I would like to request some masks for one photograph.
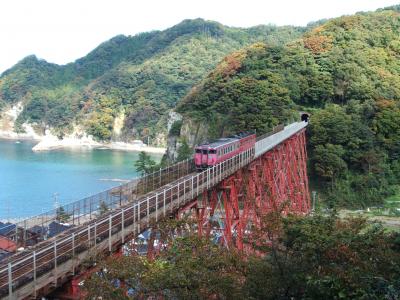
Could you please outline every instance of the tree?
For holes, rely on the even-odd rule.
[[[161,297],[167,299],[207,299],[211,298],[222,299],[242,299],[244,295],[241,290],[243,279],[243,265],[237,252],[221,247],[210,240],[198,237],[194,230],[194,223],[183,220],[171,220],[159,225],[156,231],[161,243],[167,243],[169,247],[152,260],[137,255],[121,257],[109,262],[102,262],[99,267],[108,271],[92,276],[85,284],[89,298],[128,299],[124,291],[135,299],[157,298]]]
[[[264,217],[260,228],[254,232],[251,242],[252,247],[267,255],[260,257],[253,257],[249,261],[249,266],[245,286],[251,299],[397,299],[400,295],[400,269],[398,264],[400,260],[400,235],[396,233],[387,233],[380,223],[371,224],[362,218],[340,219],[334,215],[327,216],[317,215],[310,217],[291,216],[284,218],[274,213]]]
[[[390,154],[391,159],[400,159],[400,122],[399,124],[400,116],[400,108],[399,104],[394,101],[379,101],[378,104],[378,111],[375,118],[373,122],[373,129],[377,136],[377,139],[382,147],[387,150]]]
[[[143,175],[153,172],[155,169],[156,163],[155,161],[151,159],[150,155],[143,151],[142,150],[139,154],[138,160],[134,163],[135,166],[137,171],[141,173]]]
[[[99,207],[99,214],[102,215],[109,211],[109,208],[105,202],[106,201],[101,201]]]
[[[84,284],[90,300],[100,298],[107,299],[158,299],[345,299],[396,299],[400,297],[400,233],[389,233],[377,222],[370,223],[361,218],[341,219],[334,215],[292,216],[283,217],[279,210],[260,217],[259,223],[246,233],[246,252],[241,252],[212,242],[212,238],[199,238],[194,224],[185,220],[170,220],[155,229],[160,242],[167,245],[153,260],[136,255],[117,257],[113,260],[103,261],[99,264],[101,271],[93,274]]]
[[[98,112],[93,112],[90,117],[86,122],[86,128],[88,133],[92,135],[97,139],[102,141],[110,139],[112,135],[113,123],[114,119],[113,117],[113,113],[111,109],[104,109]]]
[[[178,149],[178,153],[177,162],[182,161],[186,159],[191,158],[193,154],[193,149],[190,148],[186,141],[187,140],[183,140],[179,148]]]
[[[312,115],[312,122],[310,122],[310,144],[314,147],[318,145],[323,145],[329,143],[329,144],[346,146],[351,140],[351,118],[346,112],[344,108],[337,105],[328,105],[325,109],[321,110],[316,113]]]
[[[314,151],[314,158],[313,156],[314,163],[314,167],[317,174],[333,183],[335,179],[344,174],[347,169],[347,163],[343,160],[344,150],[342,146],[330,144],[329,143],[324,145],[317,145]]]
[[[60,222],[60,223],[64,223],[68,221],[70,216],[71,215],[67,214],[64,208],[60,206],[56,210],[56,220]]]

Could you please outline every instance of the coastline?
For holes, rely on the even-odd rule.
[[[65,136],[61,139],[51,133],[51,129],[46,129],[44,135],[37,134],[31,124],[25,123],[22,126],[25,132],[23,133],[18,133],[14,131],[14,125],[15,121],[22,110],[22,103],[18,103],[4,112],[2,115],[0,111],[0,139],[16,141],[21,141],[21,140],[37,142],[31,151],[38,152],[65,149],[84,149],[88,150],[93,149],[107,149],[111,150],[145,152],[159,154],[163,154],[166,152],[166,148],[148,146],[139,140],[130,143],[122,142],[109,142],[103,143],[94,140],[92,136],[87,134],[80,126],[76,125],[71,134]],[[120,129],[115,131],[118,137]]]
[[[23,133],[17,133],[8,131],[0,130],[0,139],[7,140],[14,140],[16,141],[21,140],[36,141],[40,141],[42,138],[39,136],[35,134]]]
[[[0,129],[0,139],[12,141],[30,141],[37,142],[31,151],[40,152],[67,149],[85,149],[89,150],[94,149],[102,149],[124,151],[128,151],[139,152],[143,151],[148,153],[163,154],[166,152],[166,148],[148,146],[145,144],[134,143],[116,142],[102,143],[95,141],[90,137],[84,135],[82,138],[68,137],[61,140],[52,135],[41,136],[29,134],[20,134],[12,132],[2,131]]]

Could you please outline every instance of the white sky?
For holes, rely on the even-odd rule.
[[[184,19],[200,17],[209,20],[214,20],[226,25],[246,27],[255,25],[272,23],[278,25],[305,25],[311,21],[354,13],[358,11],[366,11],[400,3],[400,0],[270,0],[115,0],[0,0],[0,73],[13,65],[27,55],[33,54],[50,62],[61,64],[71,62],[85,55],[101,43],[118,34],[133,35],[137,33],[157,29],[161,30],[173,26]]]

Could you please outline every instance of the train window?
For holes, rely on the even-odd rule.
[[[196,149],[196,153],[201,153],[202,152],[201,149]]]
[[[212,149],[208,152],[211,154],[216,154],[216,150]]]
[[[208,153],[207,149],[203,149],[202,152],[203,154],[207,154]]]

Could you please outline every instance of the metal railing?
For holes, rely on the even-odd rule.
[[[148,227],[153,219],[156,223],[160,218],[165,216],[191,200],[252,161],[254,156],[254,149],[250,149],[198,174],[186,177],[171,186],[167,186],[160,190],[149,194],[126,206],[119,208],[84,225],[37,245],[34,249],[13,257],[7,264],[0,265],[0,298],[9,295],[10,299],[14,299],[13,294],[18,288],[31,283],[33,289],[40,288],[38,278],[50,272],[55,280],[62,275],[56,270],[63,264],[94,247],[98,251],[111,250],[115,242],[124,243],[128,234],[132,234],[132,230],[138,234]],[[117,241],[112,240],[117,235]],[[33,292],[30,286],[29,291]]]
[[[49,225],[54,222],[65,224],[64,228],[72,226],[78,226],[100,216],[110,210],[113,210],[135,200],[139,196],[147,193],[173,181],[194,171],[193,159],[188,159],[132,180],[128,182],[88,197],[59,207],[44,213],[26,219],[16,223],[8,225],[10,229],[7,236],[16,242],[19,247],[32,246],[62,232],[50,232]],[[7,226],[1,229],[7,231]]]
[[[248,164],[256,157],[266,152],[304,128],[307,124],[303,122],[298,122],[287,126],[281,131],[256,142],[256,146],[197,174],[184,176],[176,182],[168,184],[157,190],[145,195],[134,201],[87,222],[79,227],[72,228],[55,237],[40,243],[29,250],[24,251],[13,256],[6,262],[0,263],[0,298],[8,296],[10,300],[16,297],[26,297],[50,282],[47,281],[52,279],[57,286],[57,278],[69,273],[74,273],[76,267],[82,262],[78,258],[83,259],[91,250],[100,251],[112,251],[115,244],[121,244],[148,228],[153,221],[157,222],[161,218],[175,211],[199,195],[205,190],[210,189],[221,181]]]
[[[309,124],[306,122],[296,122],[286,126],[283,128],[272,134],[268,134],[264,135],[263,139],[257,141],[255,147],[255,157],[257,157],[268,151],[276,146],[289,137],[298,132],[307,126]]]
[[[106,190],[71,203],[66,204],[54,209],[9,225],[10,231],[5,226],[1,229],[8,232],[7,237],[15,241],[21,247],[32,246],[40,242],[60,233],[51,233],[48,226],[53,222],[65,223],[68,226],[77,226],[98,217],[109,210],[115,209],[135,200],[139,196],[149,192],[195,171],[192,157],[191,158],[134,179],[124,184]],[[277,125],[269,132],[256,138],[258,142],[279,132],[290,126]],[[256,157],[259,153],[256,146]]]
[[[182,177],[195,171],[195,167],[194,165],[193,158],[190,158],[156,171],[139,178],[139,180],[137,188],[137,192],[139,195],[147,193],[167,184]]]
[[[272,130],[262,135],[258,136],[257,135],[256,141],[259,141],[280,131],[284,130],[285,126],[283,124],[279,124],[279,125],[273,127]]]

